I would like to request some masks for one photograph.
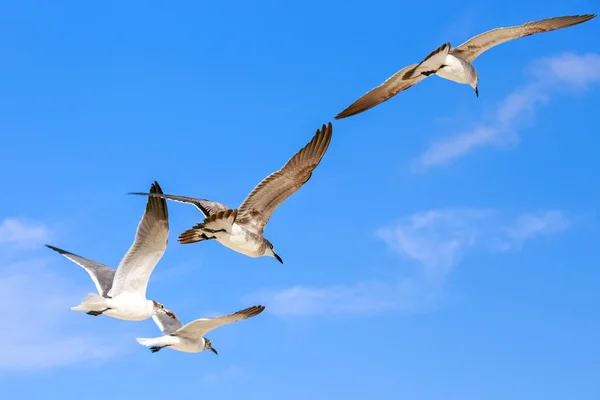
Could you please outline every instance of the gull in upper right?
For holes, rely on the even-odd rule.
[[[478,86],[479,76],[472,63],[478,56],[496,45],[515,39],[538,33],[547,32],[579,24],[590,20],[596,16],[595,14],[555,17],[526,23],[521,25],[494,29],[476,36],[457,47],[451,48],[450,42],[446,43],[431,53],[420,63],[407,66],[399,71],[379,86],[368,92],[336,116],[335,119],[340,119],[361,113],[393,97],[402,91],[411,87],[432,74],[458,83],[470,85],[478,97]]]
[[[206,318],[198,319],[189,323],[184,326],[173,312],[166,309],[162,309],[155,313],[152,318],[163,334],[164,336],[153,338],[136,338],[137,342],[149,348],[153,354],[165,347],[171,347],[172,349],[184,352],[195,353],[205,350],[209,350],[218,355],[216,350],[213,348],[210,340],[204,337],[205,334],[212,330],[227,324],[253,317],[261,313],[266,308],[261,305],[247,308],[232,314],[211,318]]]

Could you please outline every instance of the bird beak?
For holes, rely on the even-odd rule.
[[[215,349],[211,347],[210,349],[214,354],[218,355],[218,353]]]
[[[275,258],[282,264],[283,264],[283,262],[280,256],[275,253],[273,253]]]
[[[476,86],[475,91],[477,98],[478,96],[478,86]]]

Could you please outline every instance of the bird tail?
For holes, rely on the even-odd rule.
[[[165,347],[169,347],[178,344],[178,338],[173,336],[160,336],[162,337],[150,338],[136,338],[136,341],[140,344],[149,348],[152,353],[158,352],[160,350]]]
[[[71,310],[78,311],[94,311],[101,310],[106,308],[106,299],[98,294],[96,293],[89,293],[83,301],[77,306],[71,308]]]
[[[217,233],[231,233],[231,229],[233,224],[236,220],[238,213],[238,209],[226,209],[228,210],[221,211],[206,218],[203,223],[197,225],[181,234],[178,239],[180,243],[185,244],[193,243],[216,238]]]
[[[408,79],[415,78],[422,74],[427,75],[437,72],[444,64],[446,57],[451,49],[451,45],[449,42],[444,44],[435,50],[431,53],[420,63],[416,67],[409,71],[404,74],[403,79]]]
[[[158,338],[136,338],[136,341],[140,344],[147,347],[160,346],[164,345],[163,344],[161,340],[160,341],[161,337],[156,337]]]

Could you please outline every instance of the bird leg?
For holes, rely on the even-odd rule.
[[[86,312],[87,315],[96,316],[98,316],[111,309],[109,308],[107,308],[101,311],[90,311]]]
[[[165,345],[161,346],[153,346],[149,348],[152,353],[155,353],[159,351],[163,348],[165,347],[169,347],[171,345]]]

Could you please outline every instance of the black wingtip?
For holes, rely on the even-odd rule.
[[[44,246],[61,254],[65,254],[67,252],[63,250],[54,246],[47,244],[44,245]]]
[[[154,193],[163,194],[162,188],[160,186],[157,181],[154,181],[152,185],[151,186],[150,193]]]

